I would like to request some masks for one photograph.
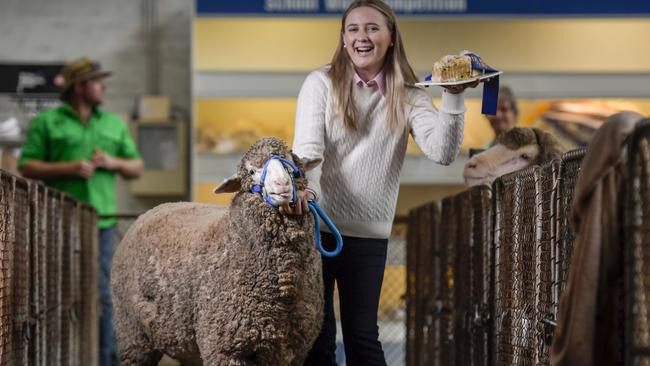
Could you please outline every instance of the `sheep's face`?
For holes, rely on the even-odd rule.
[[[489,149],[472,157],[465,165],[463,174],[465,181],[468,186],[473,186],[485,184],[490,185],[498,177],[530,166],[536,160],[539,153],[539,146],[535,144],[523,146],[517,149],[513,150],[501,144],[497,144]]]
[[[291,203],[294,195],[294,180],[299,173],[295,171],[291,165],[283,162],[279,159],[269,159],[261,167],[255,166],[249,162],[245,162],[253,186],[259,186],[262,190],[261,194],[266,194],[273,204],[277,206]],[[282,157],[286,161],[293,163],[290,155],[289,159]],[[262,176],[264,179],[262,182]]]
[[[305,159],[300,159],[291,152],[281,140],[269,137],[257,141],[244,155],[238,167],[237,173],[223,182],[220,186],[215,189],[215,193],[233,192],[237,191],[248,192],[254,191],[254,187],[260,187],[260,197],[265,194],[272,204],[277,206],[288,204],[292,201],[295,189],[304,189],[307,183],[302,174],[316,166],[320,163],[320,159],[311,160]]]
[[[491,184],[496,178],[535,164],[541,164],[560,157],[561,153],[558,142],[552,135],[535,128],[526,128],[516,127],[500,135],[493,147],[471,158],[465,165],[463,175],[467,186],[474,186],[484,184]]]

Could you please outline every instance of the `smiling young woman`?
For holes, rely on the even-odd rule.
[[[381,0],[354,1],[343,14],[337,49],[330,64],[313,72],[306,78],[298,97],[293,151],[301,157],[322,159],[323,163],[308,173],[309,187],[320,199],[321,206],[328,214],[343,236],[344,244],[342,252],[335,258],[322,257],[325,295],[325,318],[322,330],[305,364],[310,365],[335,365],[335,348],[336,323],[333,306],[333,291],[335,282],[339,292],[342,329],[347,365],[386,365],[381,344],[378,339],[377,312],[386,258],[387,245],[395,212],[400,173],[410,133],[428,158],[445,165],[450,164],[458,154],[463,137],[464,114],[465,110],[463,89],[443,92],[440,110],[434,107],[427,92],[415,85],[417,78],[407,60],[394,11]],[[323,246],[334,245],[334,238],[328,233],[322,233]],[[297,208],[283,207],[283,213],[302,214]],[[313,198],[314,194],[301,190],[298,195],[302,199]]]

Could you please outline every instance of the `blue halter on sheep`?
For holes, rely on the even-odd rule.
[[[310,200],[309,203],[314,220],[315,228],[315,237],[316,247],[323,256],[330,257],[335,257],[342,251],[343,245],[343,241],[340,233],[329,217],[315,201]],[[252,192],[262,194],[264,201],[273,207],[277,209],[279,206],[269,195],[264,188],[264,182],[266,178],[269,165],[273,160],[279,161],[283,166],[291,178],[292,190],[292,197],[291,204],[295,204],[297,199],[297,190],[295,184],[295,178],[303,177],[302,173],[296,165],[290,161],[277,155],[272,155],[265,163],[261,175],[259,184],[253,185]],[[326,250],[322,245],[320,237],[320,224],[319,215],[326,224],[336,239],[336,248],[331,252]]]

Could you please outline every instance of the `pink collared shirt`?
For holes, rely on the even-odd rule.
[[[355,71],[354,78],[354,82],[360,87],[366,87],[372,89],[378,89],[383,96],[385,96],[385,73],[383,69],[373,78],[366,83]]]

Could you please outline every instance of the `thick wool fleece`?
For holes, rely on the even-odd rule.
[[[320,257],[314,246],[313,222],[309,216],[282,216],[262,200],[259,194],[241,191],[235,195],[229,210],[206,204],[184,203],[163,204],[147,212],[134,223],[119,246],[114,261],[112,278],[117,336],[123,365],[140,365],[157,361],[161,350],[185,364],[211,365],[301,365],[319,332],[323,315],[322,279]],[[256,145],[258,153],[280,153],[287,157],[290,153]],[[256,167],[269,156],[255,160],[258,155],[250,153],[243,160],[256,162]],[[250,177],[243,175],[243,186],[251,187]],[[240,173],[249,174],[241,168]]]
[[[534,164],[542,164],[561,157],[562,149],[558,140],[552,135],[538,128],[514,127],[501,135],[497,138],[496,142],[505,146],[511,150],[516,150],[524,146],[531,145],[539,145],[539,154]]]

